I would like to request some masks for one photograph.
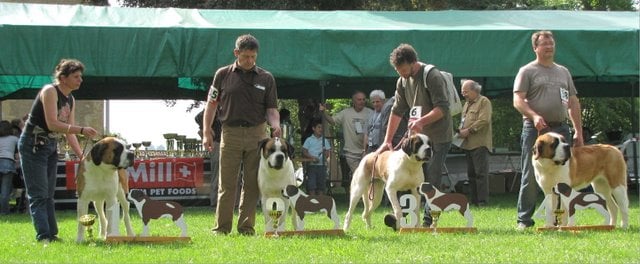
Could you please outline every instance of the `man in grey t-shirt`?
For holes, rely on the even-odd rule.
[[[536,59],[521,68],[515,78],[513,90],[514,94],[513,105],[523,116],[523,126],[521,138],[521,146],[522,150],[521,159],[522,177],[517,206],[518,210],[517,229],[521,231],[536,224],[532,219],[538,191],[531,160],[531,150],[538,135],[550,131],[560,133],[570,142],[570,129],[567,123],[567,119],[571,120],[574,129],[573,146],[583,146],[581,113],[581,109],[576,90],[570,73],[567,68],[554,62],[555,48],[555,41],[553,35],[550,31],[540,31],[533,33],[531,40]]]

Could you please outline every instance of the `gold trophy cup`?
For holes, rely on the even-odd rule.
[[[163,134],[163,136],[166,140],[166,156],[169,157],[174,157],[175,137],[176,139],[177,135],[176,133],[165,133],[167,134]]]
[[[152,142],[150,141],[142,141],[141,143],[144,148],[144,155],[143,155],[145,160],[149,160],[151,156],[150,153],[149,147],[150,147]]]
[[[134,154],[136,159],[145,159],[142,157],[140,157],[140,150],[139,150],[142,145],[142,143],[132,143],[132,145],[134,148]]]
[[[81,216],[79,219],[80,224],[84,226],[86,230],[88,239],[89,241],[93,241],[94,239],[92,230],[92,226],[95,222],[96,215],[91,214],[88,214]]]
[[[434,232],[435,232],[435,228],[437,228],[437,224],[440,216],[441,215],[441,211],[431,211],[432,220],[433,220],[431,227],[434,228]]]
[[[564,209],[555,209],[553,212],[555,216],[555,225],[558,226],[562,226],[562,216],[564,213]]]
[[[274,234],[273,236],[277,237],[278,235],[277,231],[278,231],[279,222],[279,218],[282,216],[283,212],[282,210],[270,210],[269,213],[270,218],[271,216],[272,221],[272,225],[274,230]]]

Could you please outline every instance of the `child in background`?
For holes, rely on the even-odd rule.
[[[314,120],[312,123],[313,136],[307,137],[303,145],[302,152],[304,158],[308,158],[313,160],[308,163],[307,170],[307,192],[311,195],[322,195],[326,189],[326,163],[327,165],[326,157],[330,155],[331,146],[326,138],[323,138],[323,126],[321,120]]]

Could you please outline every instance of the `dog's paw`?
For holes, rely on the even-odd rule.
[[[388,215],[385,215],[384,220],[385,225],[392,228],[395,231],[397,231],[396,228],[397,221],[394,215],[390,214],[386,214]]]

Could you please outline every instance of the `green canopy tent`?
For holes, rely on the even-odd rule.
[[[373,89],[393,90],[397,75],[387,60],[390,51],[400,43],[411,43],[418,51],[421,59],[453,73],[455,77],[473,78],[483,83],[487,96],[510,96],[514,76],[520,66],[534,58],[529,38],[533,31],[543,29],[554,30],[558,44],[556,60],[571,69],[581,96],[638,96],[639,50],[639,14],[635,12],[524,11],[449,11],[425,12],[315,11],[231,10],[207,10],[162,8],[136,8],[0,3],[0,99],[31,98],[43,84],[50,82],[53,67],[62,58],[78,58],[86,64],[84,88],[73,94],[80,99],[203,99],[214,70],[233,61],[232,51],[236,36],[246,33],[255,35],[261,42],[258,64],[272,72],[277,79],[280,98],[304,98],[325,96],[329,98],[347,97],[354,88],[369,91]]]

